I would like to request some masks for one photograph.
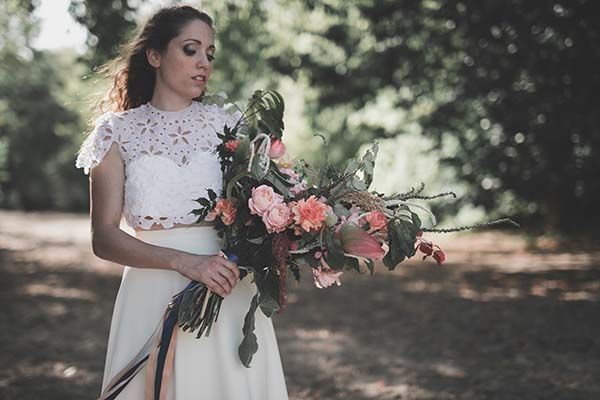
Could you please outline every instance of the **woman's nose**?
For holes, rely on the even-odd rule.
[[[208,58],[206,55],[202,55],[199,59],[197,65],[199,67],[204,67],[208,66],[209,62]]]

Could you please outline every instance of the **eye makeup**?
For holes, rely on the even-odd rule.
[[[200,44],[201,46],[201,42],[197,40],[193,39],[188,39],[185,41],[191,41],[195,42],[194,44],[190,43],[188,43],[184,44],[183,49],[184,53],[189,56],[192,56],[196,54],[196,50],[194,48],[195,43]],[[207,53],[207,59],[212,62],[215,59],[214,54],[208,53]],[[210,47],[209,45],[209,50],[213,50],[214,53],[215,46],[211,45]]]

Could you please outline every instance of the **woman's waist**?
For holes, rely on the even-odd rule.
[[[135,237],[147,243],[153,244],[158,246],[171,248],[197,254],[215,254],[222,248],[222,241],[217,232],[212,225],[197,225],[182,226],[165,229],[143,230],[138,230],[134,231]]]

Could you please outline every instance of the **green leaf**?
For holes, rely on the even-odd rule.
[[[348,270],[354,270],[358,272],[359,274],[361,273],[359,264],[359,260],[353,257],[346,257],[346,266]]]
[[[414,245],[416,238],[416,233],[420,228],[421,222],[417,214],[413,212],[411,212],[412,221],[408,222],[403,219],[393,220],[388,223],[388,236],[389,250],[383,260],[384,264],[388,269],[392,270],[402,261],[407,257],[412,257],[415,253]]]
[[[277,178],[275,174],[273,174],[273,171],[269,171],[264,178],[267,181],[272,184],[279,193],[287,197],[288,195],[289,190],[287,185],[281,180]]]
[[[245,367],[249,368],[253,355],[257,352],[258,348],[257,338],[254,333],[255,327],[255,314],[258,304],[258,292],[253,297],[251,301],[250,307],[245,317],[242,330],[244,337],[238,348],[239,359]]]
[[[265,239],[264,237],[257,237],[259,238],[245,239],[249,242],[253,244],[259,245],[263,243]]]
[[[351,185],[355,190],[360,191],[366,191],[367,189],[367,185],[361,179],[356,176],[354,176],[351,181]]]
[[[259,181],[263,180],[266,175],[268,171],[268,167],[270,160],[268,155],[262,154],[257,153],[252,160],[251,171],[255,178]]]
[[[348,160],[344,169],[344,174],[346,174],[353,173],[358,167],[358,161],[355,159],[351,159],[349,160]]]
[[[236,164],[240,164],[244,162],[244,160],[248,159],[250,152],[250,140],[248,136],[242,138],[233,156],[233,163]]]
[[[374,272],[374,263],[373,261],[369,259],[365,259],[365,263],[370,272],[371,277],[372,276]]]
[[[252,177],[251,173],[244,170],[232,178],[231,179],[227,185],[226,192],[226,198],[230,198],[228,199],[234,198],[233,193],[233,189],[238,181],[245,177]]]
[[[217,197],[217,195],[215,191],[213,189],[209,188],[207,191],[209,198],[211,201],[215,201]]]
[[[333,232],[326,230],[324,232],[324,238],[325,246],[327,249],[327,254],[326,259],[331,268],[337,270],[343,268],[346,263],[346,258],[343,251],[342,246],[340,241],[334,237]]]
[[[261,273],[254,274],[255,276],[255,280],[259,295],[259,305],[263,313],[270,318],[276,311],[280,309],[279,298],[279,284],[277,276],[274,273],[270,272],[265,275]]]

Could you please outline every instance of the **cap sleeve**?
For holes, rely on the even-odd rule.
[[[100,163],[110,148],[113,142],[117,142],[115,137],[114,120],[112,112],[107,112],[98,118],[93,129],[83,142],[78,152],[75,164],[77,168],[83,168],[86,175],[89,174],[89,171]]]

